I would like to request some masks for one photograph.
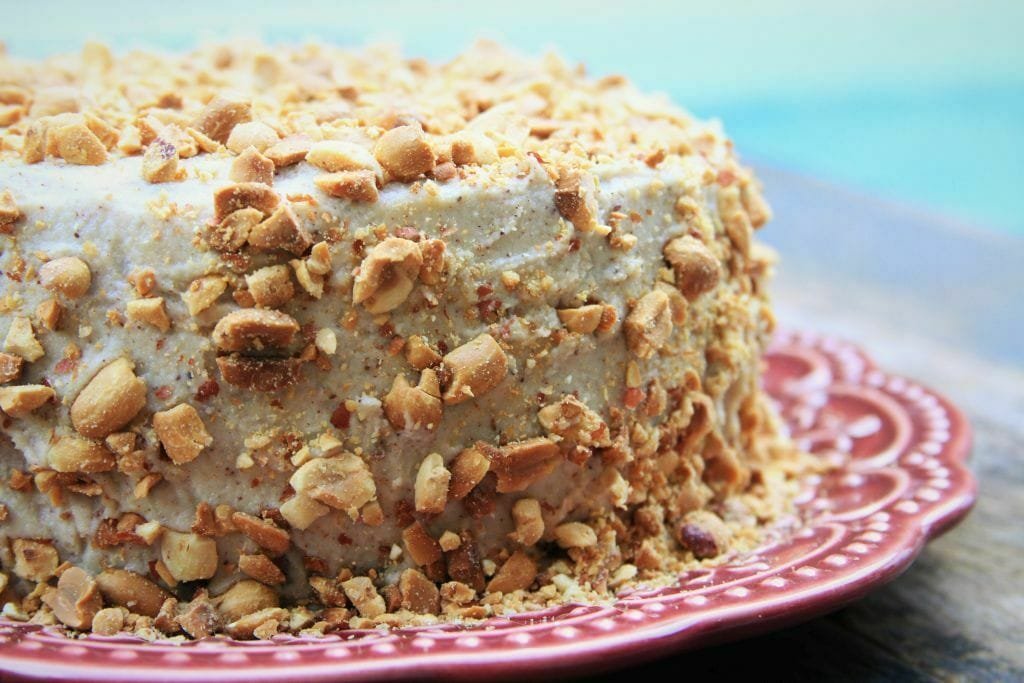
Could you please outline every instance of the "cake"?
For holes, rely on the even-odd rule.
[[[750,547],[784,510],[796,460],[759,385],[761,356],[775,322],[764,290],[774,259],[753,234],[771,215],[750,170],[740,165],[718,124],[700,123],[662,97],[641,93],[621,76],[594,78],[554,56],[529,59],[481,42],[445,65],[405,58],[386,48],[278,47],[231,42],[179,55],[132,53],[117,57],[101,44],[39,62],[0,57],[0,261],[3,269],[0,371],[0,555],[3,615],[78,631],[193,637],[222,633],[241,638],[474,619],[571,600],[588,600]]]

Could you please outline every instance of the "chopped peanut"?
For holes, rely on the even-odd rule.
[[[12,320],[4,344],[4,350],[20,357],[30,363],[37,360],[45,355],[45,351],[36,338],[30,321],[27,317],[15,316]]]
[[[426,342],[421,336],[413,335],[408,338],[405,348],[405,358],[414,369],[420,370],[438,365],[443,358],[431,347]]]
[[[276,585],[283,584],[286,580],[285,574],[274,564],[272,560],[265,555],[259,554],[250,555],[240,554],[238,564],[239,570],[252,578],[266,585]]]
[[[297,494],[282,504],[279,509],[282,515],[292,528],[304,530],[331,510],[327,506],[303,494]]]
[[[190,404],[182,403],[169,410],[153,413],[153,426],[157,436],[169,458],[176,464],[181,465],[192,461],[213,441],[197,411]]]
[[[282,249],[300,257],[307,251],[312,243],[312,239],[309,234],[300,224],[298,218],[289,205],[281,205],[265,220],[251,228],[248,238],[248,243],[255,249],[261,251],[268,251],[276,249]]]
[[[71,407],[71,420],[76,430],[84,436],[92,438],[102,438],[128,424],[146,404],[146,383],[134,374],[134,363],[126,358],[119,358],[104,366],[80,392]]]
[[[229,174],[229,179],[238,183],[261,183],[269,186],[273,184],[275,169],[273,161],[262,155],[256,147],[248,147],[232,162]]]
[[[85,630],[92,626],[94,617],[102,607],[102,597],[95,581],[83,570],[73,565],[62,572],[56,589],[48,592],[44,595],[43,600],[52,610],[60,622],[74,629]]]
[[[452,139],[451,152],[451,161],[459,166],[468,165],[484,165],[498,162],[500,158],[495,144],[484,134],[474,131],[465,130],[455,134]]]
[[[341,583],[345,594],[363,617],[371,618],[379,616],[387,611],[384,601],[378,593],[371,580],[366,577],[355,577]]]
[[[191,316],[196,316],[212,306],[227,288],[227,282],[222,276],[204,276],[191,282],[188,289],[182,296]]]
[[[692,552],[697,559],[706,559],[718,556],[728,547],[732,535],[728,527],[718,515],[706,510],[695,510],[686,514],[676,531],[676,537],[681,547]]]
[[[319,176],[313,181],[319,189],[330,196],[355,202],[368,203],[375,203],[379,197],[376,175],[371,171],[340,171]]]
[[[378,140],[374,148],[374,155],[386,171],[397,180],[405,182],[414,180],[418,177],[431,171],[435,161],[433,152],[422,131],[418,126],[407,125],[393,128],[382,135]]]
[[[276,131],[265,123],[258,121],[250,121],[237,124],[232,129],[225,143],[226,147],[235,154],[242,154],[245,150],[252,148],[261,153],[278,142],[280,138]]]
[[[536,577],[537,573],[537,564],[521,550],[517,550],[509,557],[487,585],[487,593],[510,593],[515,591],[528,589]]]
[[[163,603],[172,596],[156,584],[140,575],[130,571],[119,569],[107,569],[99,574],[95,579],[104,600],[108,603],[126,608],[133,613],[151,617],[156,617]]]
[[[9,228],[22,217],[22,213],[18,207],[10,190],[3,190],[0,194],[0,233],[9,232]]]
[[[271,214],[280,205],[280,198],[270,186],[256,182],[245,182],[230,185],[220,188],[214,192],[215,221],[220,222],[228,215],[240,209],[247,208],[256,208],[264,214]]]
[[[294,297],[295,290],[291,278],[291,271],[287,265],[273,265],[258,269],[245,277],[248,288],[257,306],[265,308],[280,308]]]
[[[437,586],[424,575],[416,569],[406,569],[402,574],[399,580],[399,587],[402,608],[420,614],[437,614],[440,610],[440,596]]]
[[[307,135],[298,134],[288,136],[265,150],[263,154],[273,162],[276,167],[280,168],[293,165],[303,160],[311,149],[312,141]]]
[[[430,453],[420,464],[415,483],[415,508],[417,512],[432,514],[439,514],[443,512],[447,501],[447,495],[451,473],[445,468],[444,461],[441,455],[437,453]]]
[[[238,530],[262,548],[276,556],[285,553],[290,546],[291,542],[288,532],[269,521],[252,516],[242,512],[234,512],[231,517],[232,522]]]
[[[231,132],[237,124],[251,120],[251,103],[232,94],[223,94],[213,98],[192,123],[192,127],[208,137],[222,144],[226,143]]]
[[[52,445],[47,453],[48,463],[57,472],[93,473],[113,470],[116,465],[116,460],[113,454],[102,445],[94,441],[65,435]]]
[[[582,334],[591,334],[598,329],[604,310],[604,306],[599,304],[591,304],[571,309],[558,309],[557,314],[560,320],[570,332]]]
[[[176,146],[161,137],[157,137],[148,146],[142,160],[142,177],[148,182],[156,184],[184,179],[183,169],[179,169],[179,153]]]
[[[635,305],[626,319],[624,324],[627,346],[636,356],[643,359],[650,358],[664,346],[672,333],[673,323],[669,297],[664,291],[656,289],[643,296]]]
[[[62,305],[56,299],[50,299],[39,304],[36,309],[35,314],[42,326],[51,331],[56,330],[59,324],[63,309]]]
[[[48,132],[48,138],[52,136],[56,149],[56,154],[69,163],[77,165],[98,165],[104,163],[107,158],[107,150],[101,141],[85,123],[75,123],[57,128]]]
[[[166,311],[164,299],[160,297],[139,299],[129,301],[126,305],[126,316],[130,320],[146,323],[156,328],[162,332],[167,332],[171,326],[171,321]]]
[[[216,572],[219,564],[216,541],[193,533],[182,533],[166,529],[162,537],[160,557],[173,578],[178,581],[190,581],[212,578]]]
[[[573,224],[576,229],[582,232],[589,232],[597,229],[596,217],[597,213],[597,206],[593,191],[594,181],[591,175],[569,170],[560,172],[556,185],[554,200],[556,208],[562,216]]]
[[[600,416],[572,395],[567,395],[557,403],[546,406],[538,412],[538,418],[544,428],[549,434],[575,445],[587,448],[611,446],[609,427]]]
[[[228,352],[235,351],[261,350],[267,348],[283,348],[292,343],[295,335],[300,329],[298,322],[290,316],[279,311],[259,309],[242,309],[231,312],[219,320],[213,331],[212,338],[214,343],[219,350]]]
[[[560,451],[556,443],[544,436],[510,443],[500,448],[491,461],[491,470],[495,472],[498,478],[497,491],[501,493],[521,491],[550,474],[560,461]]]
[[[554,530],[554,536],[557,543],[561,548],[584,548],[596,545],[597,541],[597,536],[593,529],[589,526],[580,522],[568,522],[557,526]]]
[[[467,496],[483,479],[490,469],[492,456],[498,451],[490,446],[482,442],[461,451],[452,461],[452,475],[448,495],[452,499],[461,500]]]
[[[443,280],[445,272],[445,259],[446,245],[441,239],[428,239],[420,244],[420,250],[423,262],[419,276],[421,281],[428,285],[436,285]]]
[[[0,353],[0,384],[6,384],[14,381],[19,378],[25,360],[20,356],[7,353]]]
[[[383,398],[383,406],[386,417],[393,427],[398,430],[415,429],[425,429],[432,430],[438,427],[442,418],[443,406],[437,387],[437,377],[433,370],[427,369],[423,373],[418,387],[412,387],[403,375],[397,375],[388,394]]]
[[[221,356],[216,359],[217,364],[223,378],[227,383],[242,389],[263,392],[277,391],[299,382],[301,368],[303,361],[295,358],[250,358],[233,354],[229,356]]]
[[[13,573],[19,577],[28,581],[41,582],[45,581],[56,574],[59,563],[59,559],[57,551],[49,541],[19,538],[11,540],[11,548],[14,558]]]
[[[676,238],[667,243],[664,249],[664,256],[674,270],[676,287],[689,300],[693,300],[714,288],[720,277],[720,266],[718,260],[702,242],[694,237],[688,235]]]
[[[396,237],[389,237],[371,249],[363,260],[355,279],[353,290],[353,303],[363,305],[369,313],[376,314],[385,313],[398,307],[409,295],[419,274],[422,263],[422,257],[418,245],[410,240]]]
[[[314,339],[314,343],[317,349],[322,353],[326,355],[334,355],[337,351],[337,338],[335,332],[328,328],[322,328],[317,331]]]
[[[377,180],[383,180],[383,171],[381,166],[368,149],[353,143],[337,140],[326,140],[313,143],[305,158],[307,162],[323,170],[331,173],[341,171],[372,171]]]
[[[16,418],[22,418],[28,415],[54,398],[55,393],[52,388],[42,385],[20,385],[18,386],[0,387],[0,407],[6,415]]]
[[[508,371],[508,360],[505,353],[490,334],[482,334],[473,340],[449,352],[443,359],[444,366],[451,372],[451,381],[443,396],[445,403],[453,405],[485,394],[504,380]]]
[[[403,540],[410,558],[418,565],[423,566],[431,565],[442,558],[441,548],[437,541],[431,536],[418,520],[402,531]]]
[[[372,476],[365,462],[357,456],[350,453],[343,454],[328,458],[316,458],[304,464],[291,476],[290,483],[296,491],[333,508],[346,511],[355,519],[359,508],[376,496],[376,487]]]
[[[526,498],[518,500],[513,506],[512,513],[515,524],[515,531],[508,535],[511,539],[525,546],[531,546],[535,544],[542,538],[545,527],[540,504],[536,499]]]
[[[108,636],[112,636],[122,631],[125,623],[124,615],[121,609],[116,607],[100,609],[94,616],[91,626],[91,631],[95,634]]]
[[[91,272],[87,264],[77,257],[63,257],[49,261],[41,267],[39,272],[41,284],[50,291],[58,292],[71,299],[81,298],[88,290],[91,283]]]
[[[233,622],[266,609],[278,607],[279,601],[277,593],[271,588],[257,581],[251,580],[241,580],[234,584],[226,591],[215,599],[218,609],[226,621]]]

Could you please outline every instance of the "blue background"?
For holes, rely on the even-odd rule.
[[[554,46],[569,59],[585,62],[592,73],[624,72],[645,88],[667,91],[676,101],[702,117],[720,117],[746,159],[776,165],[892,198],[973,224],[1024,235],[1021,186],[1024,171],[1024,0],[906,2],[873,0],[837,3],[790,0],[774,2],[650,2],[606,3],[591,1],[486,3],[412,1],[264,3],[252,2],[161,3],[51,2],[31,4],[1,0],[0,36],[13,54],[36,57],[60,50],[75,50],[86,37],[104,39],[119,49],[141,46],[181,49],[201,40],[243,36],[291,42],[314,38],[354,44],[384,39],[403,43],[407,53],[441,59],[452,56],[476,36],[496,37],[532,53]]]

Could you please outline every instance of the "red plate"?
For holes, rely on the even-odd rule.
[[[927,542],[961,520],[974,502],[976,483],[964,463],[970,448],[970,429],[964,417],[946,399],[905,378],[882,373],[859,349],[837,340],[806,333],[780,333],[767,356],[765,385],[798,443],[837,466],[825,476],[811,476],[799,504],[804,522],[779,529],[763,548],[718,567],[687,573],[672,587],[623,595],[614,606],[570,606],[491,620],[471,628],[441,626],[387,632],[359,631],[314,640],[283,635],[270,642],[245,642],[217,639],[179,644],[143,642],[136,638],[91,636],[73,641],[57,631],[0,620],[0,669],[22,678],[61,678],[108,683],[112,681],[321,681],[347,679],[523,677],[532,674],[582,673],[767,631],[825,613],[856,599],[905,570]]]

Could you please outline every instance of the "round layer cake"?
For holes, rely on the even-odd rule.
[[[380,49],[275,48],[231,43],[180,56],[113,55],[101,45],[39,63],[0,58],[0,241],[3,267],[0,461],[5,614],[73,628],[202,636],[222,629],[238,637],[463,618],[597,594],[744,547],[779,510],[792,457],[758,385],[760,355],[774,321],[763,290],[772,259],[751,237],[770,215],[755,182],[717,126],[697,122],[662,98],[639,93],[621,76],[592,79],[554,56],[532,61],[482,43],[447,64],[435,65]]]

